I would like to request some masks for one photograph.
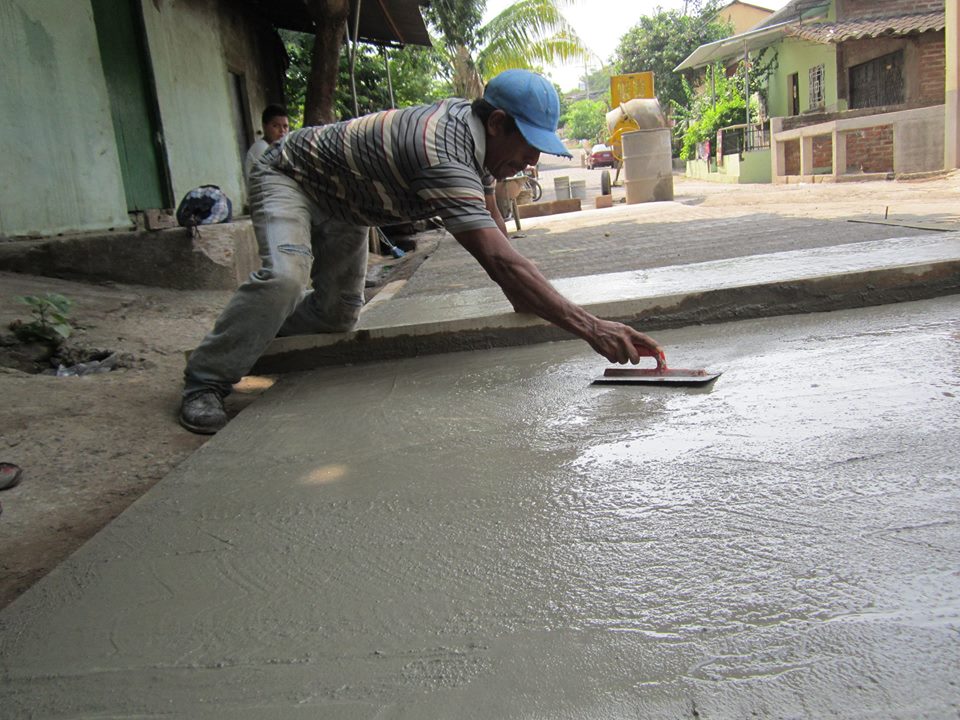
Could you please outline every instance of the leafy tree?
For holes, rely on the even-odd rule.
[[[673,10],[667,11],[660,9],[653,15],[641,17],[640,22],[623,35],[615,53],[617,69],[621,73],[653,71],[655,80],[655,92],[663,108],[669,108],[675,103],[682,103],[686,100],[681,77],[673,70],[699,46],[731,35],[729,25],[713,21],[717,4],[713,0],[701,7],[699,3],[690,2],[696,12],[688,14]]]
[[[601,135],[606,130],[606,118],[607,107],[606,103],[602,101],[581,100],[571,104],[565,118],[565,129],[567,137],[575,139],[586,139],[592,142],[598,142]]]
[[[396,107],[402,107],[432,101],[443,96],[442,89],[436,79],[440,58],[433,48],[409,46],[400,49],[388,49],[391,76]],[[386,65],[382,54],[377,47],[363,44],[359,46],[355,66],[357,102],[361,115],[391,107]],[[285,96],[292,123],[299,124],[302,119],[314,40],[312,35],[287,31],[280,31],[290,60],[285,79]],[[349,60],[345,45],[339,59],[337,83],[334,97],[335,119],[353,118],[354,110],[349,71]]]
[[[441,37],[439,44],[446,59],[447,73],[453,95],[470,99],[482,95],[484,81],[509,68],[525,68],[537,70],[546,64],[584,58],[588,52],[571,26],[560,12],[559,5],[574,0],[517,0],[485,25],[481,25],[486,0],[444,0],[425,7],[425,16]]]

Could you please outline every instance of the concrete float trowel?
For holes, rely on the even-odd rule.
[[[642,355],[653,357],[657,364],[656,368],[640,368],[610,367],[605,369],[603,375],[594,380],[592,384],[647,385],[682,387],[703,387],[713,382],[723,373],[719,372],[711,372],[701,369],[686,369],[668,368],[664,353],[655,354],[643,348],[638,348]]]

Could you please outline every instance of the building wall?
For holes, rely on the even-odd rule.
[[[871,173],[892,172],[894,168],[894,147],[893,126],[887,125],[858,130],[846,133],[847,165],[844,172],[858,172]]]
[[[809,69],[820,64],[824,64],[824,107],[820,110],[828,112],[845,109],[847,104],[838,104],[836,80],[837,74],[836,53],[834,45],[822,45],[789,38],[781,41],[772,46],[777,54],[777,68],[769,84],[768,112],[771,117],[788,116],[788,76],[793,73],[798,73],[800,109],[801,114],[812,111],[809,102]]]
[[[832,172],[833,157],[832,159],[833,149],[832,136],[827,135],[814,137],[812,142],[813,158],[813,170],[814,174],[828,173]]]
[[[792,140],[784,143],[785,171],[785,175],[794,176],[800,175],[801,169],[801,163],[800,140]]]
[[[747,31],[772,15],[772,11],[752,5],[739,2],[734,2],[719,10],[717,14],[717,19],[722,22],[732,24],[736,35]]]
[[[904,54],[904,103],[914,105],[942,104],[944,100],[945,38],[943,31],[939,31],[904,37],[851,40],[840,44],[838,51],[840,73],[837,80],[839,97],[844,101],[849,98],[849,68],[888,54],[902,50]]]
[[[279,36],[269,27],[236,11],[235,3],[230,0],[219,0],[220,30],[225,64],[228,71],[241,76],[246,92],[246,110],[249,120],[251,133],[247,140],[243,155],[256,138],[263,136],[259,121],[263,110],[268,104],[283,104],[284,69],[281,64],[284,51]]]
[[[88,0],[0,0],[0,44],[4,49],[3,70],[0,74],[0,155],[3,159],[3,171],[0,175],[0,236],[40,235],[129,226],[107,90],[101,67],[92,10]]]
[[[188,190],[203,184],[217,184],[233,202],[235,213],[239,214],[246,203],[246,191],[242,173],[243,155],[260,130],[260,114],[268,103],[283,102],[280,40],[259,19],[249,17],[230,0],[141,0],[154,72],[174,198],[181,198]],[[238,127],[232,111],[232,73],[242,76],[245,87],[244,109],[247,114],[250,131],[245,143],[237,143]]]
[[[946,53],[945,36],[943,32],[936,33],[926,33],[920,36],[918,42],[918,58],[920,70],[918,89],[918,100],[923,103],[942,104],[945,99],[945,91]]]
[[[944,0],[836,0],[837,19],[842,20],[852,18],[870,16],[899,15],[944,11]],[[954,0],[946,0],[950,3]]]
[[[222,44],[216,0],[193,0],[189,2],[142,0],[150,56],[152,60],[171,182],[175,199],[179,199],[190,189],[203,184],[216,184],[236,203],[244,194],[244,183],[236,143],[227,65]]]
[[[0,157],[5,158],[0,180],[0,236],[17,237],[131,228],[109,99],[91,0],[0,0],[0,41],[4,49],[3,69],[0,73]],[[219,185],[231,199],[238,215],[246,201],[241,159],[259,127],[259,116],[266,103],[282,101],[282,49],[273,30],[261,19],[252,17],[230,0],[138,0],[141,5],[163,139],[165,170],[169,173],[174,205],[190,188],[209,183]],[[231,71],[245,78],[241,117],[248,117],[247,131],[239,138],[231,91]]]
[[[949,170],[960,167],[960,4],[949,1],[946,5],[945,55],[945,89],[944,168]]]

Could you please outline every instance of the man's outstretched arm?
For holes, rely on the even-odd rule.
[[[491,278],[500,286],[507,298],[518,311],[533,313],[585,340],[593,349],[611,362],[636,364],[643,355],[662,356],[662,348],[650,337],[623,324],[598,318],[565,298],[556,290],[533,263],[515,250],[503,233],[493,227],[456,233],[456,240],[474,256]]]

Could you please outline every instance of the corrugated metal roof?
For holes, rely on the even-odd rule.
[[[674,72],[702,67],[718,61],[724,61],[733,57],[742,56],[744,52],[757,50],[768,46],[784,35],[789,22],[784,24],[756,29],[700,46],[678,66],[674,68]]]
[[[831,23],[813,24],[790,27],[787,32],[795,37],[818,43],[838,43],[852,39],[875,38],[881,36],[897,36],[920,32],[943,30],[946,24],[945,12],[930,13],[858,19]]]

